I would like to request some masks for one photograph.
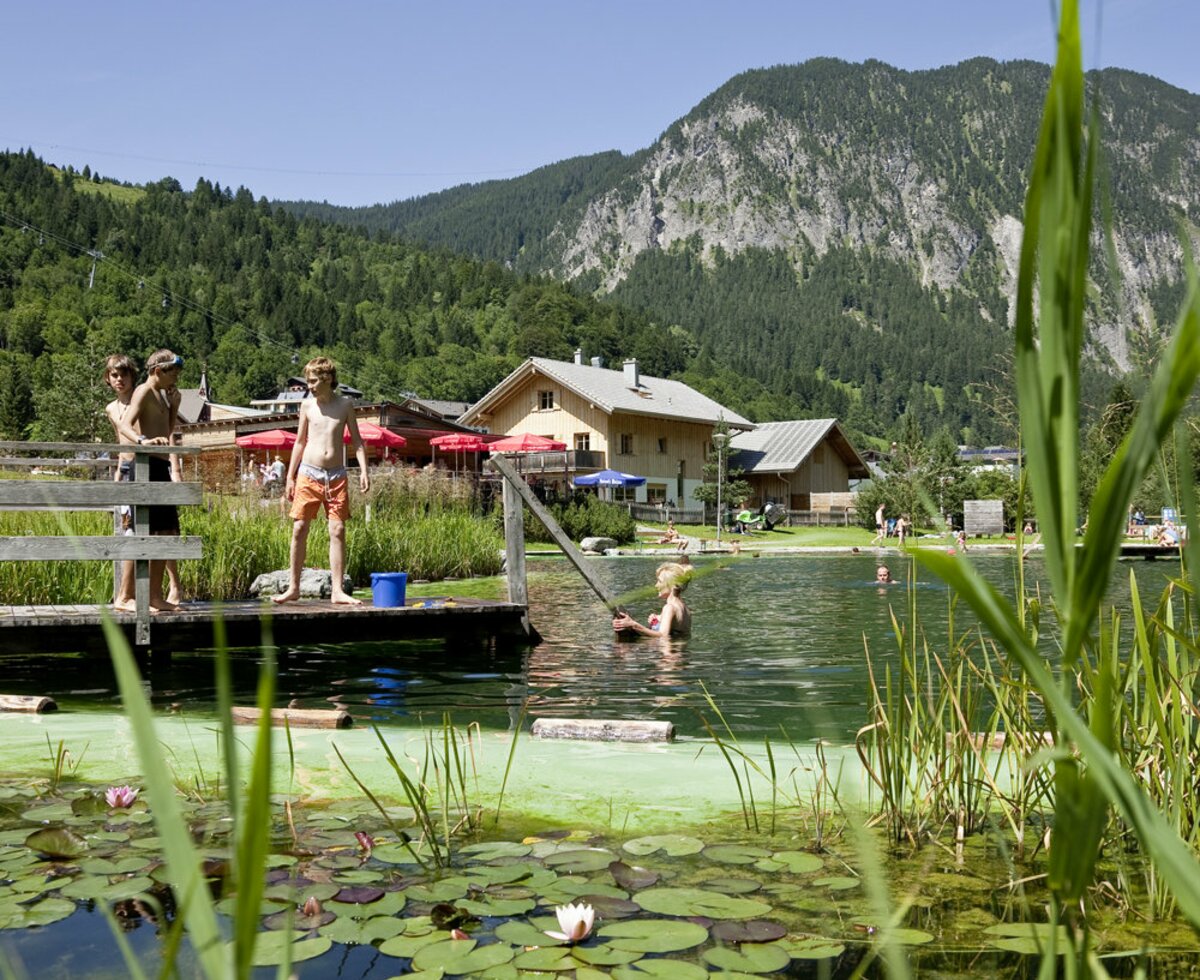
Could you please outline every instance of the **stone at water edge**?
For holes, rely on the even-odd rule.
[[[580,549],[585,552],[594,553],[602,553],[607,550],[617,548],[618,542],[614,539],[607,537],[595,536],[584,538],[580,543]]]
[[[302,598],[329,599],[332,593],[332,574],[326,569],[304,568],[301,573],[300,592]],[[259,574],[250,586],[250,596],[257,598],[281,594],[287,590],[290,576],[287,569]],[[349,576],[343,576],[343,589],[349,594],[353,592],[353,584]]]

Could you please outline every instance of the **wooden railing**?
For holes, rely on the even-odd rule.
[[[202,489],[199,483],[150,482],[149,456],[197,455],[199,448],[103,444],[0,442],[0,454],[5,467],[105,467],[105,473],[117,454],[134,454],[135,482],[115,482],[111,479],[0,479],[0,509],[92,510],[128,506],[134,510],[134,535],[90,536],[0,536],[0,561],[61,561],[90,560],[135,561],[136,645],[146,646],[150,644],[149,561],[200,558],[202,554],[201,538],[149,534],[149,507],[159,505],[191,506],[202,502]],[[106,460],[98,455],[106,453],[112,458]]]

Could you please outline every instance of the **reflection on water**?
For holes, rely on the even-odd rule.
[[[499,651],[452,641],[328,645],[279,652],[279,703],[307,707],[343,706],[361,724],[437,723],[446,710],[459,722],[508,729],[528,700],[530,717],[655,718],[673,721],[683,736],[704,734],[698,715],[707,688],[739,737],[772,736],[848,738],[865,721],[868,696],[865,659],[868,650],[878,672],[897,655],[891,613],[908,630],[910,597],[915,601],[920,628],[936,651],[946,650],[951,595],[942,585],[897,557],[888,562],[901,584],[880,587],[874,583],[875,558],[866,556],[783,556],[733,561],[703,560],[685,596],[694,613],[694,633],[687,641],[617,640],[608,613],[566,561],[539,561],[531,564],[531,617],[546,641],[532,650]],[[108,662],[103,658],[34,656],[3,658],[4,693],[50,695],[69,710],[117,710],[118,700]],[[213,710],[211,654],[176,652],[171,662],[146,673],[156,706],[199,714]],[[645,587],[653,582],[655,559],[598,560],[597,572],[617,594],[637,593],[629,608],[641,620],[658,605]],[[1128,568],[1136,569],[1145,602],[1155,602],[1172,563],[1139,562],[1119,568],[1113,591],[1118,605],[1128,604]],[[234,684],[239,703],[252,703],[258,662],[255,651],[244,650],[234,658]],[[1014,594],[1012,557],[979,556],[975,563],[1004,594]],[[953,613],[956,635],[969,628],[970,619],[961,607]],[[1027,566],[1036,584],[1039,562]],[[495,580],[495,595],[501,595],[504,582]]]

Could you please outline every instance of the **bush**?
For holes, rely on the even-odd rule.
[[[551,504],[547,508],[566,534],[575,542],[591,536],[609,537],[620,543],[632,543],[636,534],[636,523],[624,508],[619,505],[603,501],[591,494],[581,494],[567,505]],[[526,509],[524,520],[526,539],[530,541],[543,542],[553,541],[550,534],[533,514]]]

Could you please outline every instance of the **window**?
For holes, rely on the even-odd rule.
[[[659,437],[657,441],[657,453],[664,454],[668,452],[668,443],[666,437]]]
[[[549,411],[553,410],[555,406],[554,401],[554,390],[538,390],[538,410],[543,411]]]
[[[577,451],[590,451],[590,432],[574,433],[574,449]]]
[[[646,487],[647,491],[647,502],[660,505],[664,503],[666,499],[666,484],[647,483]]]
[[[633,446],[633,435],[630,433],[622,433],[620,436],[620,449],[619,451],[621,455],[632,455],[634,451]]]
[[[613,501],[620,503],[629,503],[636,502],[637,498],[637,493],[636,488],[630,487],[613,487]]]

